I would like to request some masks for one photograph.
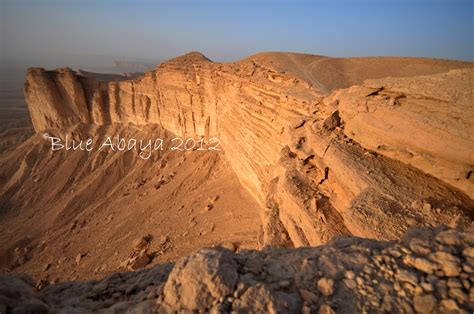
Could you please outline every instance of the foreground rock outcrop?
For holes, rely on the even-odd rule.
[[[153,71],[133,80],[101,80],[67,69],[52,71],[29,69],[25,92],[36,131],[64,128],[77,124],[96,125],[112,124],[157,125],[177,135],[220,139],[227,161],[244,187],[259,203],[264,232],[262,245],[295,246],[316,245],[327,241],[336,235],[349,234],[385,239],[396,239],[411,225],[436,225],[444,223],[462,227],[470,223],[472,216],[474,185],[472,173],[474,164],[472,86],[474,76],[473,63],[409,58],[367,58],[339,59],[299,54],[259,54],[235,63],[214,63],[199,53],[193,52],[161,64]]]
[[[128,273],[117,273],[100,280],[80,282],[66,282],[50,285],[37,292],[29,278],[19,275],[0,275],[0,303],[4,311],[15,313],[32,312],[36,313],[59,312],[74,313],[96,311],[104,311],[108,313],[156,313],[208,311],[214,313],[333,313],[376,312],[405,313],[466,313],[474,311],[474,228],[462,232],[445,227],[412,229],[397,242],[383,242],[351,237],[338,238],[321,247],[293,249],[272,249],[260,251],[244,251],[238,254],[222,248],[203,249],[182,259],[175,264],[167,264]]]

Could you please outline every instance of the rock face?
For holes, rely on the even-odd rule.
[[[272,210],[279,218],[294,244],[299,246],[313,245],[325,242],[336,235],[351,234],[380,239],[396,239],[411,225],[437,225],[441,223],[453,223],[458,226],[469,224],[472,219],[472,192],[473,184],[469,174],[472,170],[472,158],[474,150],[473,128],[469,121],[473,108],[469,103],[469,82],[473,79],[474,72],[470,69],[453,71],[432,76],[367,81],[364,85],[336,91],[319,102],[303,124],[297,123],[289,133],[288,145],[282,150],[278,173],[273,192],[268,194]],[[466,194],[454,189],[449,184],[464,190]],[[410,90],[411,86],[418,86],[417,91]],[[460,113],[462,107],[465,114]]]
[[[264,245],[303,246],[324,243],[336,235],[351,234],[386,239],[397,239],[410,225],[436,225],[442,223],[464,226],[472,220],[474,185],[472,173],[474,164],[472,86],[474,72],[472,63],[403,58],[376,58],[336,59],[317,56],[293,54],[260,54],[235,63],[214,63],[199,53],[193,52],[161,64],[153,71],[133,80],[101,81],[67,69],[52,71],[29,69],[25,92],[36,131],[66,127],[75,124],[127,124],[143,125],[156,124],[177,135],[220,139],[227,160],[242,184],[260,204],[264,233]],[[355,83],[361,85],[333,91],[336,87],[347,87]],[[399,77],[381,79],[391,75]]]
[[[474,161],[474,124],[470,122],[474,114],[472,88],[474,77],[474,72],[468,68],[435,75],[404,78],[391,78],[366,81],[363,86],[337,92],[330,98],[335,101],[339,100],[341,117],[345,123],[345,132],[364,147],[416,167],[464,191],[472,198],[474,197],[474,185],[471,177]]]
[[[202,311],[214,313],[246,313],[250,312],[289,313],[345,313],[380,312],[403,313],[466,313],[474,311],[474,257],[474,232],[472,228],[461,232],[444,227],[411,229],[399,242],[381,242],[351,237],[343,237],[319,247],[294,249],[272,249],[261,251],[244,251],[238,254],[222,248],[204,249],[182,259],[175,264],[158,265],[150,269],[127,273],[117,273],[101,280],[80,282],[67,282],[49,285],[37,293],[26,276],[0,275],[0,299],[7,311],[44,313],[49,312],[88,312],[92,311],[161,313]]]
[[[41,69],[32,69],[28,72],[25,93],[32,115],[32,119],[36,132],[52,128],[62,128],[76,123],[95,124],[119,123],[148,124],[157,124],[179,136],[218,137],[225,148],[231,165],[243,183],[257,199],[264,200],[264,193],[261,187],[272,178],[272,166],[278,162],[279,150],[283,144],[281,135],[288,121],[298,114],[307,114],[309,110],[309,102],[316,97],[315,91],[299,81],[273,82],[266,78],[274,72],[250,61],[234,65],[216,64],[211,62],[199,53],[191,53],[161,64],[155,71],[149,72],[137,79],[118,82],[100,82],[84,76],[74,74],[71,70],[45,71]]]
[[[166,297],[166,303],[190,309],[198,309],[209,308],[213,301],[227,295],[231,295],[235,287],[238,280],[238,264],[227,251],[208,249],[210,250],[203,250],[187,258],[175,265],[164,288],[164,293]]]

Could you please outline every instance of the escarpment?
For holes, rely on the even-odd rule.
[[[465,226],[472,221],[474,188],[472,172],[474,164],[472,86],[474,71],[471,63],[421,59],[390,58],[391,67],[386,68],[380,59],[336,59],[311,55],[283,54],[257,55],[235,63],[215,63],[198,53],[190,53],[159,65],[157,69],[132,80],[101,81],[66,69],[47,71],[38,68],[29,70],[25,87],[25,93],[36,132],[68,127],[78,123],[103,125],[115,123],[141,125],[156,124],[177,135],[209,138],[218,136],[225,151],[225,157],[242,184],[261,205],[261,216],[264,227],[264,244],[286,246],[300,246],[321,244],[338,235],[351,234],[388,240],[397,238],[411,225],[436,225],[444,223]],[[350,86],[355,82],[361,85],[338,90],[333,88]],[[364,76],[363,66],[369,69]]]
[[[131,123],[139,125],[156,124],[180,136],[219,137],[231,165],[243,183],[258,200],[264,200],[263,186],[272,178],[272,167],[276,164],[279,157],[279,149],[283,146],[282,135],[287,123],[295,116],[309,114],[309,103],[317,96],[316,92],[294,81],[273,83],[266,79],[273,73],[251,62],[238,65],[215,64],[196,53],[174,59],[159,66],[155,71],[147,73],[139,79],[116,82],[98,82],[93,79],[75,74],[70,70],[46,71],[39,69],[31,69],[28,74],[25,93],[32,115],[33,125],[37,131],[67,126],[77,123],[95,124],[120,123]],[[295,91],[288,93],[290,89]]]

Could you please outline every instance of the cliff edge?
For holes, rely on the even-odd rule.
[[[245,188],[259,204],[264,233],[263,244],[289,246],[314,245],[326,242],[335,235],[350,234],[388,240],[398,238],[409,226],[448,224],[463,226],[470,223],[473,213],[474,184],[472,175],[474,160],[472,85],[474,74],[472,63],[418,58],[337,58],[285,53],[263,53],[232,63],[214,63],[196,51],[161,64],[153,71],[133,80],[98,81],[67,69],[52,71],[30,68],[25,86],[25,94],[36,131],[63,128],[77,124],[99,125],[120,124],[147,125],[156,124],[174,134],[202,138],[219,137],[225,152],[225,158]]]

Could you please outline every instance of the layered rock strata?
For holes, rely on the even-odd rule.
[[[371,60],[344,61],[307,55],[289,54],[268,58],[259,55],[234,63],[214,63],[198,53],[191,53],[161,64],[156,70],[134,80],[100,81],[67,69],[52,71],[29,69],[25,92],[36,131],[66,127],[76,123],[91,124],[130,123],[138,125],[157,124],[177,135],[220,139],[227,160],[244,186],[262,205],[261,215],[264,225],[264,244],[285,246],[315,245],[341,234],[353,234],[394,240],[411,225],[435,225],[443,222],[463,227],[472,220],[474,145],[473,130],[472,81],[474,73],[471,63],[389,58],[390,62],[399,66],[384,70],[383,62]],[[380,78],[382,74],[398,76],[429,73],[427,76],[367,80],[359,86],[330,92],[334,87],[343,86],[369,78]],[[350,74],[340,73],[344,67],[351,69]]]

